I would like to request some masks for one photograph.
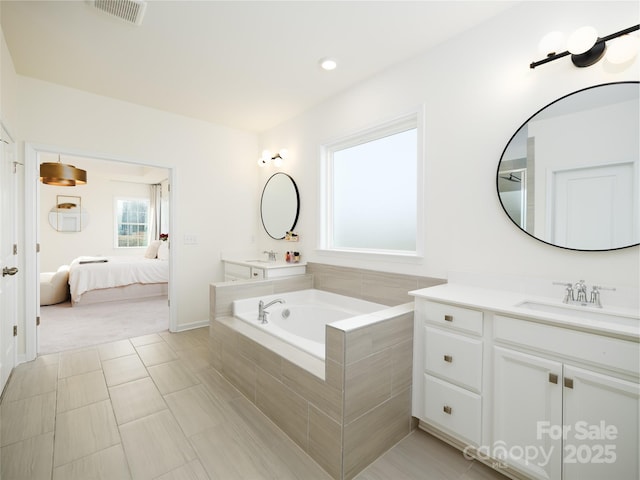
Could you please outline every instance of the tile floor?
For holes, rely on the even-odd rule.
[[[42,356],[15,369],[4,393],[0,410],[1,478],[5,480],[144,479],[330,479],[324,471],[208,364],[208,328],[178,334],[158,333],[83,349]],[[421,431],[416,431],[357,476],[358,480],[393,479],[496,479],[504,477],[477,462],[465,460],[461,453]]]

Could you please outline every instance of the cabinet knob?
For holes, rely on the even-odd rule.
[[[559,383],[558,382],[558,376],[557,374],[549,373],[549,382],[555,384]]]
[[[445,405],[443,408],[444,413],[451,415],[452,413],[452,408],[449,406]]]
[[[573,379],[564,377],[564,386],[567,388],[573,389]]]
[[[444,315],[444,320],[449,322],[453,322],[453,315]]]
[[[449,363],[453,362],[451,361],[453,360],[451,355],[444,355],[444,361]]]

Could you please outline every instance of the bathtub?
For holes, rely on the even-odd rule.
[[[319,290],[310,289],[298,291],[239,300],[233,301],[233,313],[234,317],[315,357],[324,361],[325,355],[325,326],[337,322],[361,315],[373,313],[389,307],[384,305]],[[266,304],[275,299],[284,299],[284,304],[277,303],[271,306],[266,310],[268,323],[262,325],[258,320],[258,306],[260,299]]]

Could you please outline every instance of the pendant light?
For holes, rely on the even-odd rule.
[[[40,165],[40,181],[44,184],[59,186],[72,186],[87,184],[87,176],[86,171],[75,167],[75,166],[61,163],[59,155],[58,162],[45,162]]]

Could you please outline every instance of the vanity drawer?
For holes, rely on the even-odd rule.
[[[233,264],[234,263],[224,262],[224,268],[225,278],[234,279],[251,279],[251,267],[243,265]]]
[[[620,371],[637,376],[640,374],[640,343],[565,328],[542,324],[532,321],[496,315],[494,319],[494,336],[496,340],[527,347],[542,351],[560,355],[564,357]]]
[[[482,340],[467,337],[432,327],[425,327],[425,369],[432,374],[473,390],[479,393],[481,389],[482,369]]]
[[[454,329],[471,333],[478,335],[482,335],[483,329],[483,313],[479,311],[469,309],[435,302],[425,301],[424,304],[425,319],[429,322]]]
[[[474,445],[479,445],[481,440],[481,397],[473,393],[426,374],[424,374],[424,383],[425,414],[426,420],[446,429],[462,439]]]

